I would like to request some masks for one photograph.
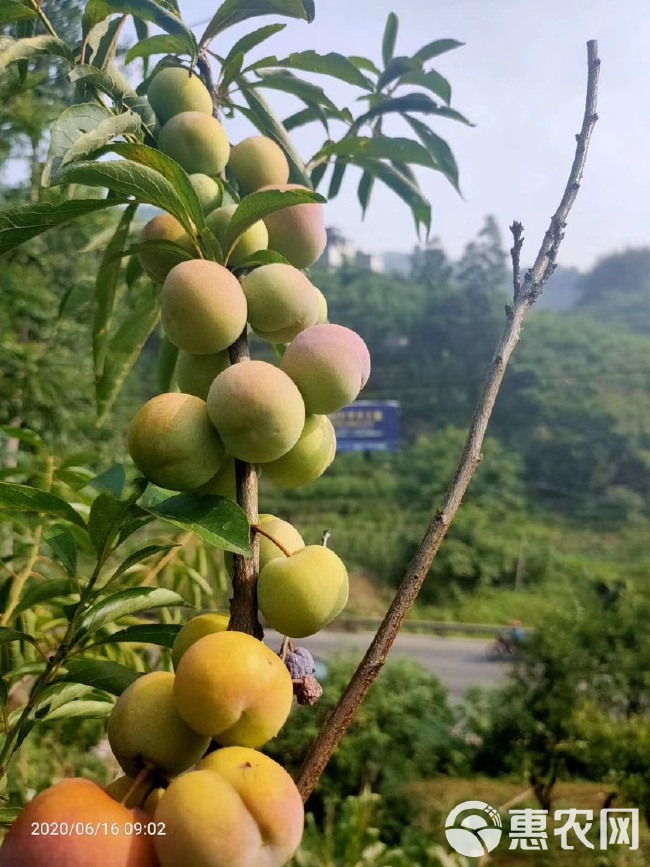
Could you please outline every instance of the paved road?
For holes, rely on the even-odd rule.
[[[391,658],[408,658],[417,660],[440,679],[454,697],[462,697],[471,686],[495,687],[507,676],[508,667],[507,663],[488,661],[485,657],[485,649],[489,641],[481,639],[451,638],[416,634],[400,634],[391,652]],[[327,659],[339,651],[361,658],[373,636],[372,632],[344,632],[324,631],[314,636],[299,640],[299,644],[308,648],[318,663],[326,663]],[[267,631],[267,639],[272,646],[279,649],[279,636]]]

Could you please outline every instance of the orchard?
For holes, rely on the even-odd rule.
[[[462,467],[363,663],[296,780],[261,749],[279,734],[297,702],[308,711],[321,695],[310,652],[294,643],[327,628],[346,608],[349,572],[326,531],[321,544],[306,544],[297,529],[280,516],[259,512],[258,479],[288,490],[316,484],[336,458],[336,436],[330,416],[355,401],[372,375],[370,353],[360,334],[329,318],[327,299],[309,274],[326,249],[325,197],[314,191],[329,177],[329,199],[339,194],[348,167],[362,171],[357,196],[365,212],[376,184],[385,184],[411,209],[417,229],[430,229],[431,211],[411,166],[434,170],[458,187],[457,167],[447,143],[422,120],[468,122],[450,104],[449,85],[428,63],[460,43],[438,38],[410,57],[395,55],[398,19],[389,15],[381,50],[383,69],[366,58],[301,51],[248,64],[247,54],[283,28],[278,22],[251,30],[226,50],[228,28],[266,14],[311,22],[315,15],[313,0],[227,0],[216,10],[199,42],[170,0],[91,0],[76,12],[80,39],[66,41],[58,32],[56,4],[12,0],[0,14],[0,71],[18,89],[43,69],[64,71],[69,102],[52,124],[42,189],[32,202],[0,211],[0,252],[6,253],[46,231],[111,210],[115,216],[94,286],[92,344],[99,423],[107,423],[120,390],[146,343],[155,337],[160,348],[157,392],[134,412],[122,436],[131,462],[125,476],[103,475],[86,502],[65,490],[66,478],[52,461],[44,484],[0,483],[2,510],[37,522],[35,557],[46,542],[67,583],[57,585],[64,606],[46,646],[22,614],[48,598],[30,584],[31,567],[8,584],[0,639],[31,648],[30,689],[22,704],[8,709],[10,671],[3,670],[0,693],[5,724],[0,757],[1,777],[40,722],[68,717],[107,717],[106,737],[123,774],[107,786],[77,776],[39,792],[17,815],[0,849],[0,867],[282,867],[290,862],[302,842],[305,801],[386,657],[474,470],[490,411],[474,420]],[[223,549],[231,582],[229,611],[196,611],[180,625],[153,615],[187,605],[185,599],[166,587],[128,584],[129,568],[167,550],[147,543],[146,530],[154,521],[195,533],[201,544]],[[505,334],[482,401],[490,409],[525,314],[547,276],[543,256],[516,291]],[[324,89],[297,73],[331,77],[361,92],[365,103],[357,115],[334,104]],[[102,655],[103,648],[122,643],[158,647],[147,670],[133,670]],[[290,136],[292,129],[323,123],[328,139],[308,162],[302,161]],[[282,122],[260,92],[268,87],[302,100],[301,110]],[[399,115],[411,137],[386,134],[387,123]],[[279,652],[264,642],[263,625],[284,637]],[[234,118],[249,122],[249,135],[233,136]],[[147,205],[157,211],[138,224],[135,213]]]

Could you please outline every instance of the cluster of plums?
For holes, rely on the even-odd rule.
[[[284,768],[257,750],[280,732],[292,707],[297,677],[288,662],[255,637],[228,629],[227,615],[203,614],[189,621],[178,634],[172,655],[175,671],[141,675],[118,699],[109,720],[107,737],[125,775],[105,789],[84,779],[65,780],[38,795],[21,813],[0,850],[1,867],[283,867],[300,845],[305,815],[300,794]],[[327,321],[327,301],[302,270],[320,258],[326,241],[321,204],[291,205],[250,227],[235,245],[225,267],[207,259],[182,257],[165,245],[143,247],[139,258],[145,271],[160,287],[161,319],[167,340],[179,350],[175,378],[179,390],[158,395],[141,407],[128,426],[127,443],[132,460],[148,481],[168,490],[235,496],[235,459],[256,465],[276,485],[293,489],[321,477],[334,458],[337,440],[328,416],[354,400],[369,378],[370,358],[366,345],[355,332]],[[206,215],[206,224],[225,249],[235,204],[223,206],[222,189],[215,180],[225,169],[242,196],[264,188],[289,189],[289,163],[277,143],[261,135],[249,138],[232,148],[221,124],[213,116],[212,98],[200,79],[180,67],[166,67],[154,76],[147,93],[161,125],[157,146],[187,170]],[[317,633],[340,613],[348,598],[348,575],[342,560],[325,545],[306,545],[294,526],[272,515],[261,515],[256,529],[260,534],[259,610],[269,624],[289,639]],[[285,346],[278,365],[253,359],[230,364],[229,348],[249,326],[260,339]],[[144,227],[142,241],[172,241],[193,256],[199,255],[178,220],[165,213]],[[266,248],[281,254],[286,261],[246,268],[247,258]],[[49,824],[74,829],[72,833],[33,833]]]

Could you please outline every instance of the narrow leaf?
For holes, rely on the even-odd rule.
[[[453,153],[447,142],[431,130],[423,122],[404,114],[404,118],[415,132],[436,162],[440,170],[459,193],[459,170]]]
[[[139,133],[142,125],[141,118],[129,110],[118,115],[101,105],[90,103],[68,107],[58,116],[52,128],[48,158],[42,177],[43,186],[49,186],[51,178],[55,177],[60,168],[75,160],[87,157],[96,150],[122,135]]]
[[[379,91],[396,79],[408,72],[421,67],[421,64],[411,58],[404,56],[399,56],[390,60],[385,69],[379,78],[376,86]]]
[[[366,171],[364,171],[358,186],[357,194],[362,210],[362,214],[364,217],[368,207],[374,184],[375,178],[371,174]]]
[[[172,648],[177,635],[182,627],[176,624],[169,624],[151,623],[131,626],[107,636],[99,638],[95,641],[96,645],[115,643],[134,643],[151,644],[163,647]]]
[[[366,90],[374,89],[373,83],[368,79],[350,59],[336,52],[332,52],[322,55],[312,50],[294,52],[287,57],[278,61],[278,66],[301,70],[306,72],[327,75],[338,79]]]
[[[286,24],[275,24],[268,25],[245,35],[234,44],[224,60],[223,66],[227,66],[237,54],[241,54],[245,55],[251,50],[275,34],[280,32],[286,28]]]
[[[69,659],[66,663],[66,675],[60,679],[65,682],[82,683],[118,696],[132,683],[142,675],[122,665],[105,660],[81,659]]]
[[[162,607],[181,606],[187,605],[185,600],[176,592],[163,588],[148,588],[140,587],[122,590],[98,601],[86,611],[79,625],[80,632],[87,633],[97,629],[104,625],[114,622],[122,617]]]
[[[176,12],[166,4],[153,0],[89,0],[83,17],[84,33],[92,26],[110,15],[117,13],[123,13],[130,14],[145,21],[150,21],[154,23],[167,33],[176,35],[182,39],[187,51],[195,59],[198,53],[198,49],[195,37]]]
[[[322,88],[301,79],[289,72],[281,71],[280,72],[258,73],[262,79],[249,85],[251,87],[271,88],[295,96],[309,104],[321,105],[334,113],[338,109]]]
[[[401,162],[418,164],[430,168],[438,168],[437,164],[427,149],[419,143],[408,138],[383,136],[369,137],[354,137],[350,136],[339,141],[325,146],[317,156],[324,155],[349,157],[353,162],[356,157],[368,159],[387,159]]]
[[[221,497],[180,494],[157,504],[144,507],[149,513],[173,525],[185,530],[191,530],[205,541],[217,547],[250,557],[250,528],[244,512],[232,501]]]
[[[464,45],[464,43],[453,39],[438,39],[429,43],[415,53],[415,57],[423,62],[430,60],[442,54],[455,49]]]
[[[29,38],[17,39],[9,37],[0,37],[0,70],[4,69],[13,62],[30,59],[39,56],[49,56],[62,58],[67,61],[70,65],[74,64],[74,57],[73,53],[63,40],[51,36],[37,36]]]
[[[96,490],[108,492],[118,499],[122,498],[126,481],[126,472],[123,464],[117,464],[91,479],[87,484],[87,486],[95,488]]]
[[[82,719],[99,719],[109,717],[113,708],[113,702],[104,701],[82,700],[76,700],[63,705],[48,713],[40,722],[47,723],[57,721],[77,718]]]
[[[65,598],[78,593],[78,589],[76,583],[70,579],[49,579],[32,586],[24,593],[16,610],[16,614],[31,609],[36,605],[41,604],[46,602],[51,604],[56,600],[61,600]]]
[[[434,70],[425,71],[419,70],[412,70],[400,77],[399,85],[413,85],[422,87],[429,90],[438,96],[448,105],[451,100],[451,86],[447,79]]]
[[[313,21],[315,14],[314,0],[226,0],[219,8],[208,25],[200,41],[202,46],[228,28],[234,25],[251,18],[267,15],[280,15],[286,17],[301,19],[309,22]]]
[[[114,258],[115,253],[122,250],[128,238],[132,222],[137,209],[137,204],[132,203],[124,211],[113,236],[105,251],[95,282],[92,336],[93,355],[95,376],[100,377],[103,373],[106,356],[108,349],[116,295],[122,260]]]
[[[4,0],[3,6],[0,10],[0,28],[15,21],[31,19],[35,18],[36,14],[34,9],[27,6],[20,0]]]
[[[254,253],[237,265],[236,270],[250,270],[268,264],[273,264],[277,263],[286,264],[291,264],[282,255],[274,251],[268,250],[261,250]]]
[[[431,219],[431,208],[429,203],[418,188],[406,177],[393,167],[377,160],[365,160],[357,159],[356,164],[373,176],[380,180],[408,204],[412,212],[417,230],[422,223],[429,232]]]
[[[0,517],[3,509],[8,509],[32,513],[41,513],[50,517],[61,518],[85,529],[85,524],[82,517],[64,500],[48,492],[24,485],[7,482],[0,482]]]
[[[37,642],[36,638],[22,631],[7,627],[2,626],[0,629],[0,645],[17,641],[29,643],[36,646]]]
[[[394,55],[394,51],[395,47],[399,24],[399,20],[396,14],[391,12],[388,16],[384,31],[382,42],[382,56],[384,67],[388,66]]]
[[[156,554],[168,552],[179,546],[174,544],[167,545],[150,545],[134,552],[126,558],[111,577],[110,582],[120,577],[133,566]]]
[[[80,217],[111,207],[123,204],[123,200],[116,198],[111,199],[73,199],[55,203],[46,202],[13,206],[0,212],[0,254],[12,249],[54,227],[68,223]]]
[[[66,526],[61,524],[55,524],[44,531],[44,539],[50,548],[54,557],[65,569],[72,578],[76,575],[77,567],[77,545],[74,536]]]
[[[168,34],[156,34],[140,41],[133,45],[126,54],[125,61],[128,64],[138,58],[147,58],[153,56],[162,54],[167,55],[169,54],[177,56],[190,53],[185,39],[181,37]]]
[[[229,226],[227,245],[226,260],[230,254],[239,237],[256,222],[275,212],[295,205],[313,203],[322,203],[326,201],[323,196],[310,190],[269,190],[252,193],[247,196],[240,202],[231,219]]]
[[[156,116],[146,97],[137,93],[126,78],[122,75],[114,64],[109,64],[105,69],[100,70],[93,66],[80,64],[74,67],[68,77],[71,82],[84,84],[94,92],[98,91],[107,95],[112,101],[118,111],[131,111],[140,117],[143,126],[150,136],[154,135],[157,124]]]
[[[75,183],[93,187],[107,188],[119,195],[134,197],[138,202],[150,204],[165,210],[177,218],[190,233],[194,234],[193,220],[188,214],[184,203],[171,181],[152,168],[125,159],[114,161],[83,161],[71,164],[62,169],[57,178],[57,182],[62,184]]]
[[[335,163],[330,182],[328,193],[328,198],[334,198],[340,190],[347,166],[347,162],[342,159],[337,159]]]
[[[131,161],[159,172],[171,183],[186,212],[195,228],[195,232],[203,230],[205,226],[205,218],[200,201],[187,172],[169,156],[154,148],[141,144],[118,144],[112,148],[113,152]]]
[[[158,322],[159,316],[158,294],[153,284],[148,281],[142,284],[134,300],[133,306],[126,315],[122,323],[111,338],[102,375],[96,383],[96,399],[99,425],[104,422],[128,375],[140,354],[142,348]]]

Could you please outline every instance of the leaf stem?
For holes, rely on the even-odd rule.
[[[42,10],[41,0],[31,0],[31,3],[39,18],[51,36],[58,39],[58,35],[48,18]]]

